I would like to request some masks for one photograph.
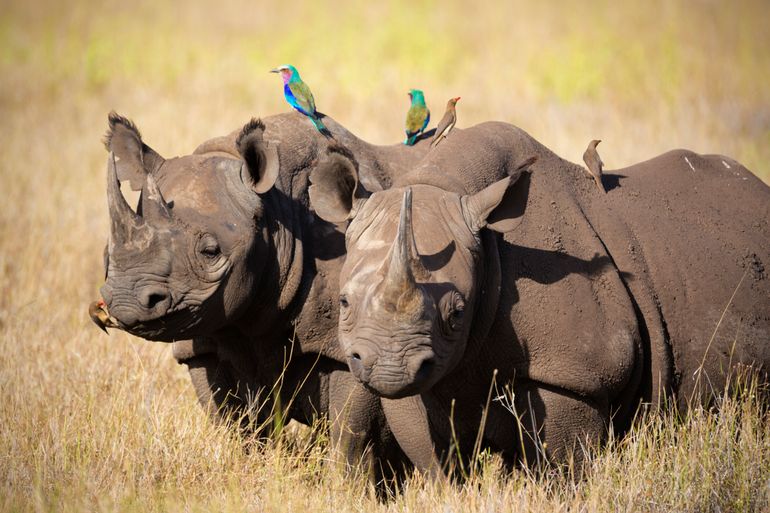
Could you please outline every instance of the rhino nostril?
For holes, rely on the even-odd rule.
[[[165,300],[166,296],[161,294],[150,294],[148,297],[147,306],[149,309],[153,309],[156,305],[164,300]]]
[[[150,289],[142,292],[139,297],[140,302],[143,307],[149,310],[153,310],[159,305],[166,301],[169,297],[167,293],[161,289]]]
[[[435,365],[435,360],[433,357],[429,357],[422,362],[415,375],[415,382],[420,382],[430,377],[430,373],[431,374]]]
[[[363,382],[367,382],[371,371],[371,369],[364,361],[361,356],[360,352],[354,352],[349,355],[348,361],[348,365],[350,370],[357,379]]]

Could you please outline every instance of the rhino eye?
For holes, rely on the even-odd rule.
[[[212,258],[218,256],[221,252],[221,251],[218,245],[211,245],[205,247],[201,249],[201,253],[206,256]]]
[[[198,246],[199,253],[205,257],[209,259],[213,259],[217,257],[221,254],[221,249],[218,243],[214,237],[210,235],[204,235],[200,240]]]
[[[349,307],[349,303],[347,298],[344,294],[339,296],[339,303],[340,307],[344,309]]]
[[[464,305],[461,305],[452,310],[450,317],[450,323],[454,329],[458,329],[464,317]]]
[[[455,292],[448,303],[449,309],[448,308],[447,323],[452,330],[459,330],[461,327],[465,312],[465,302],[459,293]]]

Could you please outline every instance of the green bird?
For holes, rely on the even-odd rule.
[[[403,143],[406,145],[414,145],[418,136],[425,130],[430,120],[430,112],[426,105],[424,97],[423,91],[415,89],[411,89],[408,94],[411,101],[411,105],[407,113],[405,126],[406,138]]]
[[[329,132],[321,120],[317,112],[313,95],[309,87],[301,78],[297,69],[291,65],[283,65],[271,70],[272,73],[280,73],[284,83],[284,95],[287,102],[296,110],[309,118],[318,131],[325,134]]]

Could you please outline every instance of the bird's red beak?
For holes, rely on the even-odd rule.
[[[457,97],[455,98],[454,99],[455,103],[461,99],[461,97]]]

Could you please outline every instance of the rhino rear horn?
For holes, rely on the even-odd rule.
[[[168,204],[165,201],[154,177],[151,174],[147,176],[142,192],[142,214],[149,219],[163,219],[167,220],[171,219],[171,211]]]
[[[111,236],[114,242],[125,243],[130,239],[131,233],[143,225],[143,221],[141,217],[133,211],[125,199],[120,189],[120,183],[118,176],[115,155],[111,152],[108,159],[107,188],[108,207],[111,221]]]
[[[242,180],[247,184],[258,194],[264,193],[271,189],[277,180],[279,169],[279,158],[276,146],[267,143],[263,137],[265,127],[261,120],[254,118],[244,126],[236,141],[237,148],[244,161],[246,174],[242,172]]]

